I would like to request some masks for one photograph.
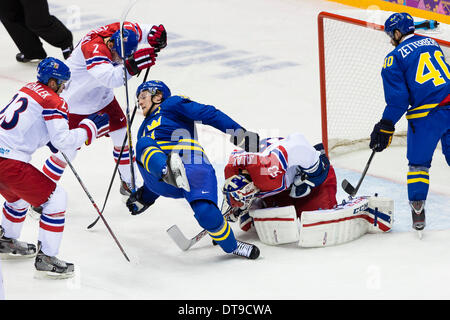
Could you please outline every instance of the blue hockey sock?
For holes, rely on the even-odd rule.
[[[229,224],[223,217],[220,211],[217,206],[213,203],[207,200],[196,200],[191,203],[191,206],[195,213],[195,217],[200,225],[207,230],[211,237],[225,252],[230,253],[234,251],[237,247],[237,243],[232,230]]]
[[[429,186],[429,177],[428,168],[424,167],[411,166],[407,175],[408,195],[409,200],[411,201],[426,200],[428,192]]]

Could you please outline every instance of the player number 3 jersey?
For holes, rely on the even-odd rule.
[[[67,114],[68,110],[66,102],[47,86],[35,81],[26,85],[16,93],[6,106],[0,107],[0,157],[13,159],[25,162],[29,162],[35,150],[51,141],[54,147],[62,151],[75,149],[81,146],[87,138],[86,130],[80,128],[69,131]]]

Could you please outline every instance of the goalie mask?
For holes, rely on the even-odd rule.
[[[250,205],[255,196],[259,191],[259,190],[246,176],[242,175],[234,175],[226,180],[224,184],[223,191],[224,196],[228,204],[233,207],[246,207]]]

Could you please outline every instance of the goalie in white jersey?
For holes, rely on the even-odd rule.
[[[59,95],[70,76],[70,69],[61,61],[54,58],[45,58],[38,66],[37,82],[28,83],[16,93],[6,106],[0,108],[0,193],[6,200],[3,205],[1,226],[6,230],[0,240],[0,255],[6,257],[36,257],[35,266],[38,271],[47,275],[62,277],[72,275],[74,268],[73,264],[62,261],[57,258],[64,227],[67,200],[66,191],[29,163],[32,155],[38,148],[47,145],[63,151],[76,149],[98,136],[98,128],[108,124],[108,115],[93,115],[79,123],[79,127],[69,131],[67,103]],[[42,206],[39,228],[38,246],[17,240],[20,236],[25,217],[30,204],[35,207]]]
[[[124,48],[122,53],[120,34],[120,23],[116,22],[96,29],[88,33],[75,48],[66,62],[70,69],[72,74],[71,78],[61,95],[67,102],[69,106],[69,128],[75,128],[86,117],[97,112],[109,114],[109,125],[101,129],[101,135],[109,135],[113,142],[113,157],[118,166],[121,182],[121,193],[129,196],[132,184],[130,162],[135,163],[134,156],[130,155],[128,143],[125,144],[122,155],[119,160],[119,155],[127,133],[127,122],[125,114],[116,99],[113,90],[124,85],[124,76],[123,63],[127,70],[127,78],[139,74],[141,70],[147,69],[155,64],[156,53],[167,45],[167,35],[163,25],[155,26],[125,22],[123,30]],[[52,180],[58,181],[63,173],[67,164],[60,153],[56,153],[45,162],[43,170]],[[66,153],[70,160],[75,159],[76,149]],[[138,45],[151,45],[147,47],[137,50]]]

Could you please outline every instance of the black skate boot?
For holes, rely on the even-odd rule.
[[[36,254],[36,247],[34,244],[30,244],[25,242],[10,238],[8,238],[3,235],[0,238],[0,258],[5,259],[25,258],[34,257]],[[0,234],[3,234],[3,231],[0,231]]]
[[[413,222],[412,227],[419,232],[419,237],[422,238],[422,231],[425,227],[426,223],[425,222],[425,210],[424,208],[425,204],[425,200],[420,200],[422,201],[410,201],[410,205],[412,209],[411,211],[412,215],[412,220]]]
[[[69,278],[74,276],[74,264],[63,261],[53,256],[48,256],[43,253],[40,249],[40,243],[38,243],[39,251],[36,256],[35,263],[36,273],[36,277],[39,278],[64,279]]]
[[[248,258],[253,260],[258,258],[260,254],[260,251],[258,247],[252,244],[251,244],[237,240],[237,247],[232,253],[236,255]]]
[[[42,60],[46,58],[46,56],[34,57],[27,57],[22,53],[18,52],[20,53],[16,54],[16,60],[19,62],[25,63],[30,62],[37,62]]]
[[[67,60],[70,56],[74,48],[73,49],[73,45],[70,45],[69,47],[62,49],[61,49],[64,59]]]

